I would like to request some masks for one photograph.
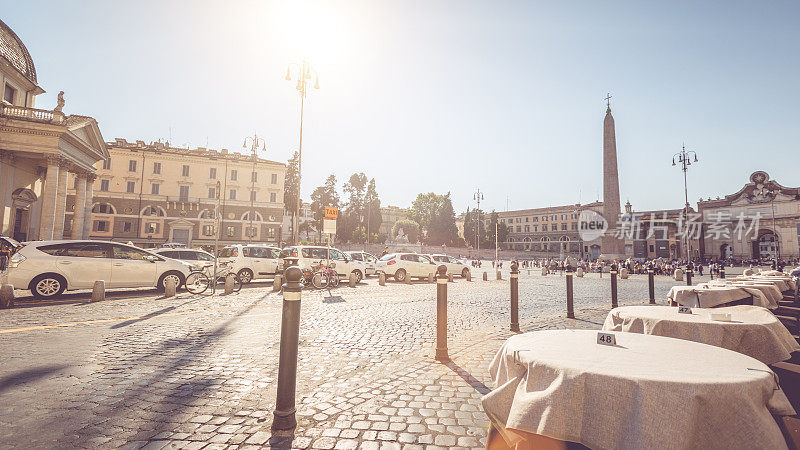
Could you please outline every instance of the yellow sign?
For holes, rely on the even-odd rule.
[[[332,207],[325,207],[325,218],[334,219],[338,218],[338,208]]]

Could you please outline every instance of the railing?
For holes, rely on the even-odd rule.
[[[21,106],[9,105],[4,103],[0,103],[0,115],[16,118],[45,122],[60,124],[65,120],[65,116],[62,113],[54,111],[31,108]]]

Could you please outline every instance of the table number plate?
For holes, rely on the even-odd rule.
[[[614,346],[616,345],[616,341],[615,336],[613,333],[598,332],[597,339],[597,344],[605,345]]]
[[[679,306],[678,309],[678,313],[685,314],[692,314],[692,310],[690,307],[686,306]]]

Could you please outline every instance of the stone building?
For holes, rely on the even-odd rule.
[[[795,258],[800,254],[798,243],[800,239],[800,188],[786,187],[771,179],[765,171],[756,171],[750,175],[749,180],[739,191],[721,198],[702,200],[698,202],[698,211],[702,216],[703,233],[699,243],[700,256],[709,259],[732,258],[742,260],[778,257],[786,259]]]
[[[95,177],[95,164],[107,158],[108,153],[96,120],[86,116],[64,114],[64,92],[59,93],[57,106],[53,110],[35,108],[35,96],[45,92],[38,84],[34,62],[22,41],[4,22],[0,21],[0,84],[3,94],[0,104],[0,234],[20,241],[59,239],[63,236],[77,239],[88,237],[88,224],[92,202],[92,183]],[[74,178],[70,213],[75,219],[75,225],[65,230],[65,217],[67,209],[68,178]]]
[[[663,258],[669,260],[674,260],[684,258],[685,241],[679,229],[683,223],[682,219],[687,213],[682,209],[634,211],[629,201],[625,206],[625,212],[620,223],[620,229],[624,243],[625,256],[637,259],[648,259]],[[698,254],[697,245],[693,244],[693,253]],[[692,215],[695,211],[689,207],[688,215]]]
[[[400,220],[410,218],[410,210],[407,208],[403,208],[395,206],[386,206],[380,208],[382,221],[379,230],[379,234],[385,234],[391,242],[393,237],[392,234],[392,230],[395,223]]]
[[[551,207],[497,212],[501,224],[505,224],[508,230],[507,241],[502,245],[503,249],[528,251],[540,254],[536,256],[558,257],[563,255],[584,256],[599,255],[600,249],[599,242],[583,242],[580,238],[578,226],[579,222],[580,212],[585,209],[590,209],[598,212],[602,211],[603,202],[595,202],[584,205],[577,204]]]
[[[220,244],[248,243],[279,243],[284,207],[283,203],[285,164],[222,150],[175,148],[166,143],[127,142],[124,138],[107,143],[109,159],[97,164],[91,220],[91,238],[130,242],[143,247],[153,247],[168,243],[179,243],[191,246],[213,247],[216,236],[216,218],[219,218]],[[72,214],[68,208],[66,222],[73,223]],[[70,190],[68,205],[72,204],[75,191]]]

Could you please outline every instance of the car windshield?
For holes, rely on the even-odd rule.
[[[238,255],[238,252],[236,247],[226,247],[222,249],[221,249],[219,253],[219,257],[223,258],[230,257],[234,257]]]
[[[382,261],[386,261],[394,259],[395,255],[396,254],[388,254],[383,256],[378,260]]]
[[[205,261],[212,261],[214,260],[213,256],[204,252],[196,252],[196,257],[198,260]]]

